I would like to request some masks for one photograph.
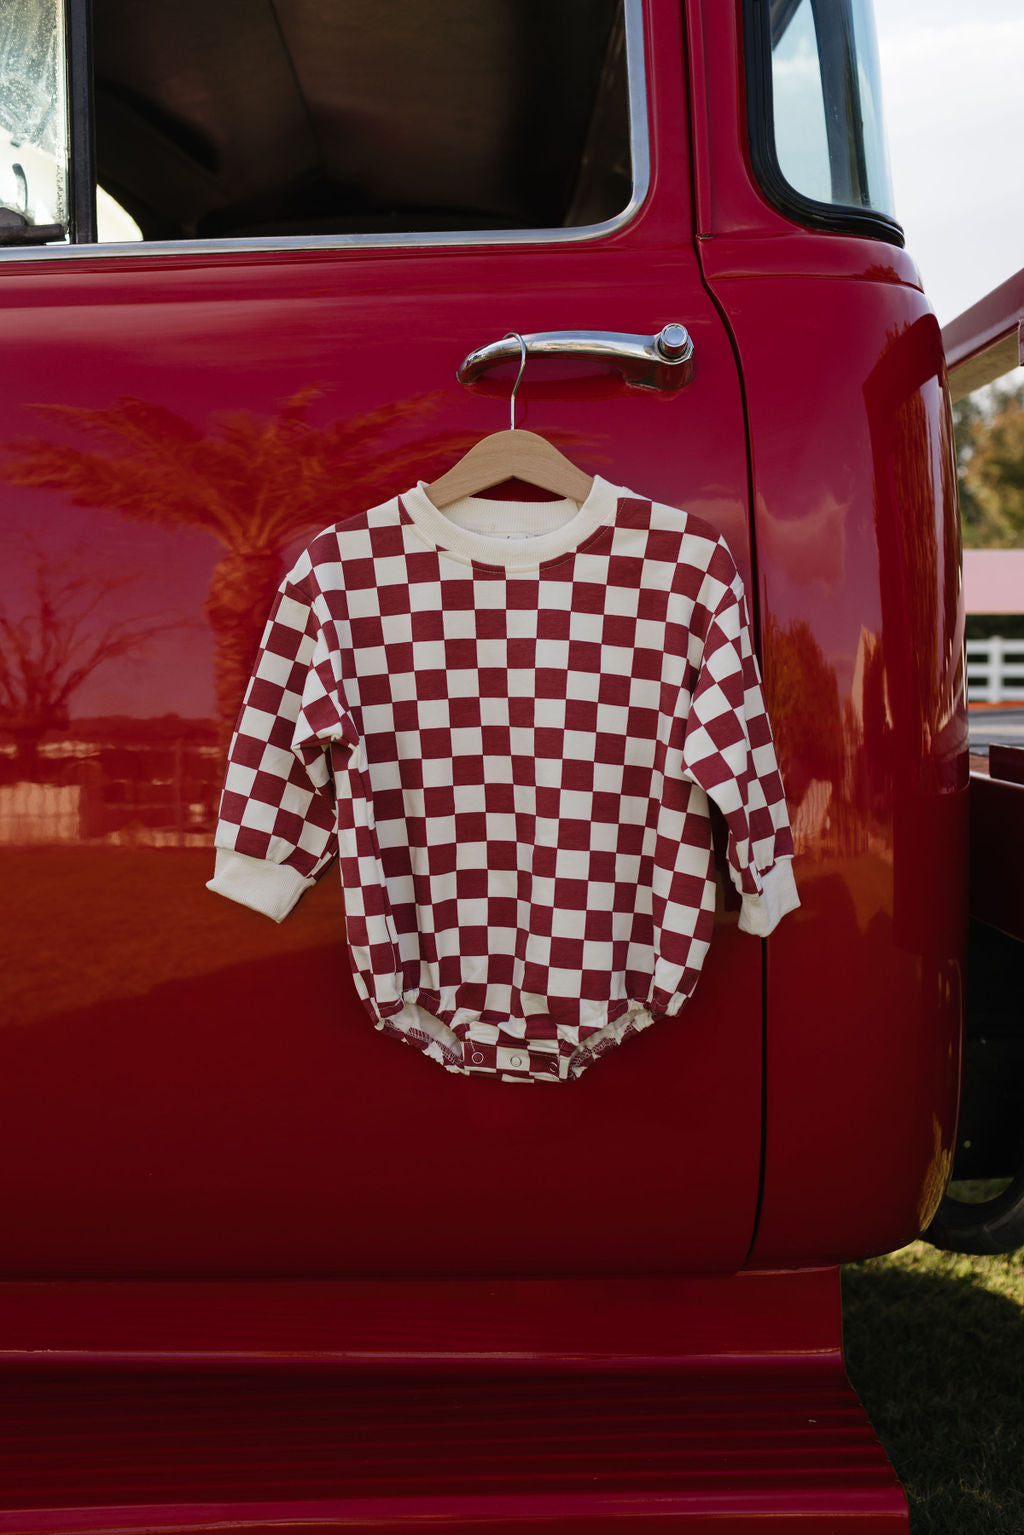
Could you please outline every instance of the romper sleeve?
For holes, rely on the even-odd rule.
[[[341,733],[330,644],[318,614],[308,558],[304,556],[278,589],[231,741],[215,836],[216,870],[206,888],[281,922],[337,854],[336,811],[330,745]]]
[[[728,832],[728,867],[731,880],[742,897],[739,928],[762,937],[772,932],[781,918],[801,904],[792,871],[793,838],[758,667],[752,644],[743,584],[723,543],[719,544],[720,568],[728,561],[723,575],[732,577],[710,614],[686,725],[683,748],[684,776],[704,790],[724,814]]]

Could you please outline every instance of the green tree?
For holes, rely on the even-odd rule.
[[[966,483],[966,468],[973,452],[972,433],[978,425],[984,421],[983,412],[972,394],[954,402],[952,409],[955,451],[959,483],[959,502],[964,541],[967,546],[974,546],[974,533],[983,521],[983,515],[972,490]]]
[[[960,402],[953,409],[961,495],[961,512],[966,546],[976,548],[1014,548],[1024,546],[1024,385],[993,389],[989,410],[978,406],[971,398]]]

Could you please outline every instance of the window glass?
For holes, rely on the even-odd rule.
[[[887,142],[882,114],[881,82],[874,17],[870,0],[851,0],[864,149],[867,174],[868,206],[893,214],[893,202]]]
[[[20,0],[0,6],[0,244],[34,243],[33,229],[43,238],[45,225],[49,227],[48,238],[61,238],[67,231],[67,120],[64,63],[64,21],[62,0]]]
[[[94,112],[98,181],[150,240],[568,228],[604,222],[628,207],[632,193],[623,0],[445,0],[439,8],[416,0],[276,0],[273,6],[231,0],[92,0]]]
[[[878,59],[870,0],[771,0],[772,98],[776,155],[781,173],[797,193],[818,202],[865,208],[893,216],[887,153],[882,122]]]
[[[822,84],[814,22],[809,0],[802,0],[783,32],[772,40],[772,74],[776,154],[782,173],[791,185],[816,201],[831,200],[831,181]]]

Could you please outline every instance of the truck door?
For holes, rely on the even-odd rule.
[[[1,24],[0,255],[3,697],[0,778],[5,1003],[2,1221],[5,1276],[211,1277],[730,1272],[742,1265],[755,1229],[761,1135],[762,943],[737,930],[737,910],[723,887],[711,952],[693,1001],[571,1082],[547,1090],[452,1076],[372,1029],[348,972],[341,886],[331,871],[282,927],[206,892],[225,745],[275,587],[313,532],[442,472],[473,440],[507,424],[511,363],[458,384],[461,359],[508,332],[609,331],[649,337],[680,322],[694,341],[694,378],[681,390],[642,389],[600,357],[531,359],[520,390],[521,423],[549,436],[589,472],[699,515],[724,533],[753,597],[744,421],[733,350],[695,261],[681,8],[637,0],[548,0],[542,5],[283,0],[271,11],[190,0],[94,0],[91,60],[77,38],[78,0],[36,0]]]

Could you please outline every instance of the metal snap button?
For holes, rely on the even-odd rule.
[[[482,1052],[476,1051],[472,1053],[471,1059],[474,1064],[479,1064],[483,1062],[484,1056]]]
[[[515,1068],[521,1067],[523,1063],[523,1058],[519,1055],[514,1055],[510,1057],[510,1065]]]

